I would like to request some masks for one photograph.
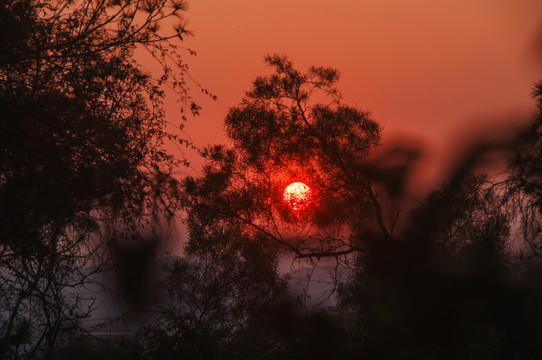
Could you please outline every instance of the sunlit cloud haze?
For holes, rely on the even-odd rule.
[[[227,1],[199,0],[191,2],[186,17],[195,36],[186,40],[185,45],[197,51],[198,56],[188,59],[191,76],[219,97],[216,102],[202,96],[198,101],[202,106],[201,116],[187,124],[186,131],[198,146],[226,142],[222,122],[228,109],[237,104],[256,76],[267,71],[262,61],[265,54],[277,52],[288,55],[300,69],[313,64],[337,67],[341,73],[340,88],[347,103],[371,111],[375,119],[384,125],[384,143],[399,136],[408,136],[426,147],[429,166],[426,182],[437,182],[442,162],[453,153],[464,133],[524,120],[535,107],[531,97],[532,83],[542,77],[542,65],[534,57],[533,44],[542,25],[542,1],[486,0],[474,1],[390,0],[368,1],[341,0],[333,2],[319,0]],[[202,161],[189,155],[196,170]]]

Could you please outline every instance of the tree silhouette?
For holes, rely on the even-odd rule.
[[[505,179],[497,182],[494,186],[503,193],[504,203],[521,226],[523,238],[530,247],[530,252],[537,257],[541,254],[542,248],[541,228],[542,202],[542,110],[542,82],[535,83],[533,94],[537,101],[538,112],[531,122],[526,126],[513,146],[512,158],[509,165]]]
[[[344,103],[337,88],[338,70],[314,66],[303,72],[284,56],[272,55],[265,58],[273,73],[257,78],[238,106],[231,108],[224,123],[232,145],[211,146],[201,152],[208,162],[200,176],[176,180],[171,171],[181,163],[164,149],[168,140],[187,145],[187,141],[168,131],[163,109],[164,85],[169,85],[183,98],[185,107],[197,115],[199,108],[189,96],[180,49],[175,43],[187,33],[182,22],[165,31],[170,18],[181,17],[186,3],[176,0],[124,1],[97,0],[75,1],[8,0],[0,4],[0,331],[0,358],[72,356],[79,340],[98,357],[111,350],[126,358],[173,358],[296,359],[325,357],[356,358],[533,358],[542,353],[539,257],[528,263],[518,262],[509,246],[517,223],[536,256],[540,248],[540,115],[516,144],[506,179],[496,184],[477,174],[474,162],[492,146],[479,146],[441,188],[434,190],[412,211],[402,232],[397,232],[398,201],[404,194],[404,181],[418,150],[397,147],[375,156],[383,128],[367,112]],[[179,210],[186,211],[189,238],[185,257],[169,263],[157,293],[159,304],[146,310],[145,324],[135,337],[112,345],[82,337],[81,321],[95,309],[96,294],[86,291],[107,259],[122,259],[126,292],[138,297],[156,245],[124,246],[142,240],[141,228],[160,216],[172,217]],[[351,271],[347,283],[335,284],[340,290],[336,309],[305,315],[289,297],[279,264],[283,255],[314,265],[324,259],[336,270],[343,265]],[[293,206],[281,196],[291,182],[303,182],[311,189],[306,206]],[[161,64],[163,72],[157,79],[144,72],[134,57],[135,50],[147,50]],[[542,86],[537,84],[535,96],[542,97]]]
[[[265,57],[265,62],[275,70],[271,75],[258,77],[240,104],[229,111],[225,121],[227,132],[232,141],[232,147],[216,146],[206,149],[203,155],[209,160],[202,176],[197,178],[187,177],[183,182],[183,204],[187,210],[190,235],[189,251],[194,254],[212,251],[217,248],[227,248],[235,243],[264,238],[263,244],[277,252],[287,252],[298,258],[316,259],[326,257],[340,259],[351,253],[362,250],[362,244],[353,241],[353,234],[372,228],[390,237],[372,180],[366,159],[380,141],[381,129],[368,113],[342,103],[340,95],[335,86],[340,76],[334,68],[312,67],[306,72],[299,72],[286,57],[274,55]],[[311,204],[304,209],[296,210],[287,206],[281,199],[284,188],[292,181],[302,181],[311,188],[312,197]]]
[[[540,343],[542,313],[538,305],[541,301],[540,242],[540,114],[539,113],[514,141],[481,142],[473,144],[472,149],[446,183],[429,194],[410,215],[410,223],[397,240],[389,243],[374,241],[368,251],[358,258],[357,267],[349,283],[341,289],[341,307],[353,348],[371,358],[386,358],[417,359],[424,358],[475,359],[512,358],[524,359],[537,358],[542,354]],[[498,174],[492,180],[486,176],[476,176],[476,160],[493,151],[512,155],[506,172]],[[535,95],[540,102],[540,84],[536,84]]]
[[[348,282],[340,285],[339,304],[334,313],[341,325],[332,331],[345,336],[333,343],[342,358],[433,359],[532,358],[542,353],[540,346],[540,272],[537,265],[521,263],[511,247],[518,203],[508,200],[519,193],[522,199],[529,199],[530,219],[540,220],[537,200],[539,125],[535,122],[515,149],[508,143],[476,144],[444,185],[429,194],[411,213],[402,231],[395,234],[393,221],[387,222],[386,204],[404,195],[403,182],[417,151],[398,147],[373,159],[368,157],[380,141],[380,127],[366,113],[343,104],[335,87],[339,75],[334,69],[313,67],[304,73],[297,70],[284,56],[268,56],[265,61],[274,68],[274,74],[257,78],[239,105],[231,109],[226,119],[226,129],[233,146],[215,146],[204,151],[208,164],[199,178],[188,178],[183,181],[183,203],[188,213],[187,222],[190,234],[189,253],[197,255],[228,253],[242,244],[254,243],[273,254],[288,254],[317,263],[322,258],[334,258],[336,266],[347,265],[353,270]],[[511,164],[508,178],[501,187],[478,173],[475,160],[493,150],[517,153],[516,163]],[[313,191],[310,205],[302,209],[292,209],[282,199],[282,190],[293,181],[305,182]],[[303,358],[302,348],[312,343],[307,334],[298,342],[276,342],[274,347],[284,349],[295,343],[294,357]],[[527,229],[529,236],[539,236],[535,225]],[[262,334],[278,334],[267,328]],[[284,358],[284,353],[275,353],[276,358]],[[320,324],[322,330],[334,327]]]
[[[243,248],[233,249],[227,254],[223,253],[218,256],[201,256],[176,259],[168,265],[163,285],[164,291],[161,296],[161,304],[145,321],[145,325],[135,339],[139,355],[147,359],[174,359],[180,357],[195,359],[216,358],[232,359],[241,358],[240,353],[246,353],[248,349],[243,349],[239,344],[251,322],[262,312],[275,303],[284,301],[286,288],[284,280],[277,274],[276,259],[262,251],[258,244],[248,243]],[[246,343],[255,353],[262,350],[255,347],[253,343]],[[264,341],[260,341],[260,345],[268,350],[271,346]]]
[[[452,187],[445,186],[432,192],[410,215],[410,224],[398,240],[387,244],[375,241],[369,252],[358,258],[358,267],[349,284],[341,290],[341,300],[352,327],[364,332],[355,340],[366,354],[376,358],[494,358],[506,353],[530,353],[527,345],[521,351],[515,348],[520,342],[515,334],[522,324],[529,328],[530,321],[522,306],[523,294],[513,292],[523,290],[521,282],[510,279],[514,273],[507,241],[510,231],[510,220],[496,195],[487,192],[488,182],[478,177],[471,177]],[[536,343],[533,337],[524,337],[521,342],[531,346]]]
[[[104,231],[108,223],[118,222],[125,231],[123,236],[136,236],[138,224],[159,212],[171,216],[177,208],[177,182],[171,175],[172,169],[180,163],[164,150],[166,141],[186,142],[167,130],[162,101],[164,94],[162,85],[169,83],[190,106],[184,75],[187,69],[174,43],[187,34],[181,20],[186,6],[184,1],[155,0],[151,1],[111,1],[107,0],[69,1],[8,0],[0,4],[0,221],[0,303],[0,355],[5,357],[51,351],[60,332],[78,328],[78,322],[94,307],[91,299],[85,300],[81,290],[101,262],[100,241],[93,235]],[[156,80],[142,70],[134,58],[136,48],[148,50],[163,66],[163,75]],[[165,21],[176,16],[181,18],[170,31],[159,28]]]

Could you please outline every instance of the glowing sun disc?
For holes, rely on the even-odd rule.
[[[311,189],[305,184],[301,182],[294,182],[287,186],[284,191],[283,196],[283,200],[294,210],[301,210],[307,206],[311,199]]]

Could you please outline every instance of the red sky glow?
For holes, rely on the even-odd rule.
[[[533,41],[542,28],[542,2],[534,0],[411,0],[380,0],[376,1],[342,0],[332,2],[320,0],[237,0],[231,1],[199,0],[191,2],[186,17],[195,36],[185,41],[185,45],[197,51],[198,56],[188,59],[191,75],[219,98],[216,102],[202,96],[198,101],[202,107],[201,116],[187,124],[186,131],[198,146],[227,142],[222,123],[229,107],[237,105],[256,76],[268,72],[263,63],[263,55],[275,52],[288,55],[302,70],[312,64],[336,67],[341,73],[340,87],[346,103],[371,111],[375,119],[384,125],[384,143],[399,136],[415,139],[428,149],[428,182],[434,181],[444,160],[459,146],[464,133],[524,120],[534,107],[530,96],[532,83],[542,78],[542,61],[533,57]],[[201,161],[193,157],[194,170],[201,166]]]

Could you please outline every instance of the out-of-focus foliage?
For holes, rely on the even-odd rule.
[[[189,103],[184,75],[187,69],[175,44],[186,32],[181,19],[187,4],[176,0],[128,1],[93,0],[77,1],[6,0],[0,3],[0,294],[0,357],[6,358],[51,351],[60,333],[77,329],[80,322],[94,307],[93,294],[87,300],[82,285],[92,280],[90,272],[98,269],[101,262],[96,234],[108,222],[118,221],[128,234],[136,235],[138,223],[160,213],[170,217],[178,208],[178,183],[170,174],[179,162],[164,150],[166,141],[186,142],[167,131],[162,101],[164,96],[162,85],[169,84]],[[164,71],[160,78],[154,79],[142,70],[134,58],[135,49],[147,49],[161,64]],[[167,21],[172,29],[161,28]]]
[[[519,358],[542,351],[539,344],[541,313],[532,302],[540,301],[539,286],[518,278],[512,262],[508,239],[510,231],[509,219],[500,205],[499,199],[485,190],[487,183],[480,178],[468,178],[452,188],[446,186],[431,193],[410,216],[410,224],[401,237],[392,242],[384,244],[376,239],[370,251],[358,257],[358,267],[349,284],[342,289],[341,306],[348,321],[359,338],[351,338],[361,352],[372,358],[428,359],[432,358],[469,359],[488,359],[513,356],[523,354]]]
[[[502,143],[475,145],[476,153],[468,154],[467,159],[441,188],[432,192],[411,212],[409,225],[395,241],[387,242],[375,237],[366,253],[358,256],[357,268],[350,281],[342,287],[340,309],[348,331],[349,345],[355,352],[370,358],[411,359],[490,359],[503,358],[532,359],[540,357],[542,350],[540,343],[542,336],[542,270],[540,266],[540,166],[542,159],[540,149],[540,122],[542,110],[539,105],[539,113],[517,139],[506,146]],[[487,177],[473,176],[477,171],[472,160],[492,151],[513,155],[507,171],[494,176],[492,181]],[[540,102],[540,85],[536,85],[535,95]]]

